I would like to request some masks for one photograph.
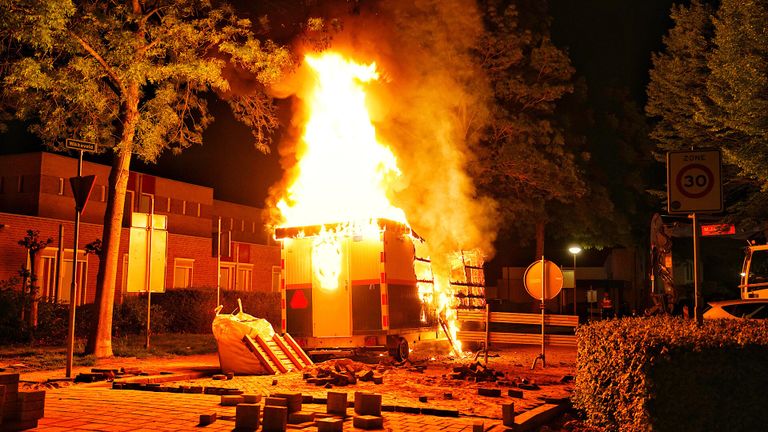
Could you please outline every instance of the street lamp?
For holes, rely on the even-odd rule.
[[[582,250],[578,245],[574,245],[569,247],[568,251],[573,255],[573,268],[574,290],[574,301],[573,314],[576,315],[577,311],[576,280],[576,257]]]

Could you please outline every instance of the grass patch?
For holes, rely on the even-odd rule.
[[[134,335],[119,338],[113,337],[113,351],[116,357],[130,357],[143,358],[194,355],[215,353],[217,349],[213,334],[158,334],[151,337],[149,350],[145,349],[146,336]],[[0,367],[16,365],[25,365],[13,368],[20,372],[57,369],[66,367],[66,346],[45,346],[41,347],[25,345],[0,347]],[[75,347],[74,366],[93,366],[96,362],[96,357],[83,355],[85,340],[79,340]]]

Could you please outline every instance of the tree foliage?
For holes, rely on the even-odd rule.
[[[663,52],[654,54],[645,112],[656,121],[652,135],[661,151],[705,147],[721,148],[727,166],[725,179],[726,207],[734,217],[747,222],[743,228],[750,229],[752,224],[762,225],[766,208],[765,190],[768,185],[768,83],[768,4],[762,1],[722,0],[716,9],[698,1],[693,1],[690,6],[674,6],[670,14],[675,24],[663,41],[666,48]]]
[[[164,150],[179,151],[191,145],[202,143],[202,132],[213,120],[207,105],[207,98],[214,94],[227,99],[237,119],[253,129],[255,145],[266,152],[271,131],[277,123],[270,99],[265,96],[264,86],[277,79],[295,61],[287,49],[272,42],[258,38],[260,29],[247,19],[241,19],[229,5],[208,0],[104,1],[75,2],[71,0],[0,0],[0,48],[2,91],[0,105],[5,116],[25,120],[45,144],[57,149],[69,137],[93,141],[114,154],[103,236],[104,243],[97,282],[97,301],[100,306],[98,327],[87,347],[98,356],[112,356],[110,333],[121,223],[131,155],[153,162]],[[250,82],[233,91],[233,84],[241,81]]]
[[[551,201],[568,202],[584,194],[586,190],[572,152],[568,145],[562,126],[556,120],[555,111],[558,101],[573,90],[572,78],[574,71],[567,53],[554,45],[549,37],[548,22],[540,22],[538,26],[523,27],[516,2],[490,1],[485,3],[485,17],[486,31],[479,44],[478,57],[490,81],[494,94],[493,120],[481,156],[480,185],[489,188],[500,203],[506,222],[521,233],[530,232],[528,227],[546,223],[546,204]]]

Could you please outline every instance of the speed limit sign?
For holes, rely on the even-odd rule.
[[[716,149],[701,149],[703,150],[680,151],[667,152],[667,197],[669,213],[715,213],[723,211],[721,172],[721,158],[720,151]]]

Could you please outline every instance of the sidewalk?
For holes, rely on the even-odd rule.
[[[355,391],[371,391],[382,394],[384,404],[458,410],[460,416],[455,418],[393,412],[384,412],[384,430],[429,432],[436,431],[471,431],[476,422],[484,422],[484,430],[502,431],[500,403],[515,403],[515,413],[520,417],[545,405],[544,398],[568,397],[572,385],[557,382],[563,374],[572,373],[575,362],[575,351],[548,350],[548,368],[531,371],[529,367],[538,351],[533,346],[503,351],[501,356],[489,359],[489,366],[503,371],[511,378],[530,380],[541,384],[541,390],[524,392],[524,398],[511,398],[506,395],[506,388],[493,383],[476,383],[445,378],[455,362],[430,362],[425,373],[415,373],[403,368],[396,368],[386,373],[383,386],[365,382],[343,387],[334,387],[332,391],[348,392],[350,401]],[[211,431],[234,430],[235,407],[222,407],[218,395],[159,392],[132,390],[113,390],[108,382],[66,384],[58,388],[42,384],[47,379],[63,378],[64,370],[23,373],[21,379],[26,389],[46,389],[45,416],[38,422],[38,431]],[[184,357],[136,359],[117,358],[99,362],[94,367],[76,367],[73,375],[96,368],[104,369],[125,367],[138,368],[151,373],[170,372],[176,381],[161,384],[172,387],[186,385],[233,388],[247,392],[265,395],[278,392],[298,392],[316,397],[325,397],[328,389],[305,383],[300,372],[271,376],[236,376],[231,380],[220,381],[204,378],[189,380],[182,377],[192,371],[209,370],[218,367],[217,354]],[[480,386],[502,388],[502,397],[477,396]],[[200,415],[216,413],[219,420],[207,426],[198,426]],[[326,412],[326,404],[304,404],[304,410],[322,413]],[[351,418],[344,423],[344,430],[353,430]],[[419,395],[428,395],[428,403],[419,403]],[[450,391],[454,396],[449,400],[442,396]],[[306,427],[306,431],[315,431],[316,427]]]

